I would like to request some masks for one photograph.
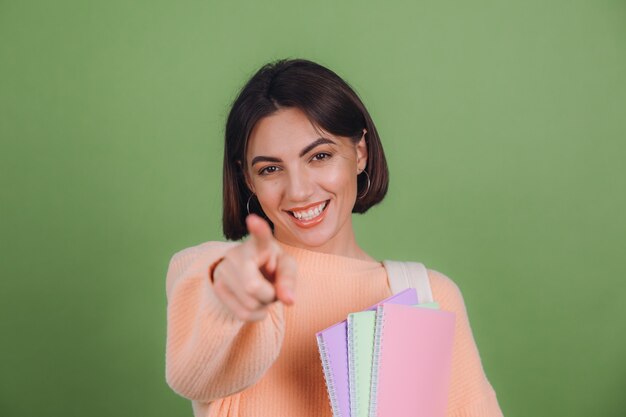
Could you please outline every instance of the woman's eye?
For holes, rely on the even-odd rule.
[[[260,170],[259,173],[261,175],[267,175],[277,171],[278,169],[278,167],[274,166],[269,166]]]
[[[323,160],[328,159],[332,156],[328,153],[323,152],[315,155],[313,157],[314,160]]]

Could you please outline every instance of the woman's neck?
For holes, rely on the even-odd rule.
[[[282,238],[278,236],[275,236],[277,240],[284,244],[295,247],[312,251],[336,255],[362,260],[367,261],[379,262],[366,253],[357,243],[354,233],[350,233],[340,239],[338,236],[318,246],[310,246],[298,241]]]

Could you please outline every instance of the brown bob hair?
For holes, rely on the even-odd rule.
[[[384,152],[375,126],[365,106],[351,87],[333,71],[311,61],[302,59],[283,59],[263,65],[244,86],[233,103],[226,122],[223,168],[223,233],[228,240],[239,240],[248,234],[245,222],[249,204],[250,213],[255,213],[265,218],[273,229],[273,224],[265,214],[247,186],[245,179],[245,154],[250,133],[257,122],[282,108],[294,107],[304,112],[315,127],[319,127],[331,134],[350,138],[355,144],[362,138],[364,128],[368,152],[368,162],[365,170],[370,177],[370,186],[366,193],[367,177],[362,172],[357,178],[357,195],[366,194],[357,199],[353,208],[352,213],[364,213],[372,206],[382,201],[387,192],[389,175]]]

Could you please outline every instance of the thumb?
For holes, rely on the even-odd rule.
[[[278,256],[275,278],[275,285],[277,297],[280,301],[288,305],[292,305],[295,301],[295,290],[297,266],[293,257],[283,252]]]

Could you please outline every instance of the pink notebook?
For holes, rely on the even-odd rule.
[[[320,356],[331,407],[333,413],[333,417],[351,417],[350,410],[350,400],[347,329],[347,320],[343,321],[321,331],[316,334]],[[415,288],[408,288],[374,305],[366,309],[374,312],[380,303],[399,303],[407,305],[416,304],[418,300],[417,294]]]
[[[372,375],[372,387],[370,401],[370,417],[445,417],[447,409],[454,333],[455,314],[446,311],[391,304],[384,304],[378,307],[376,317],[376,327]]]

